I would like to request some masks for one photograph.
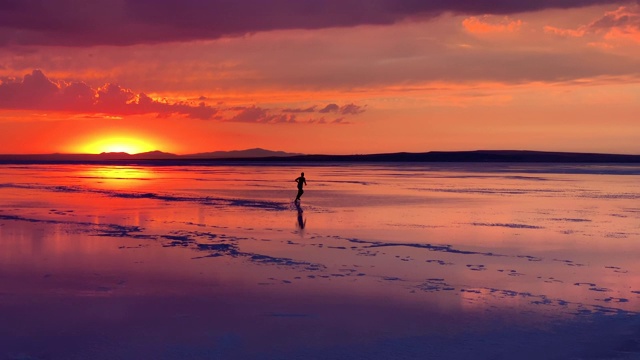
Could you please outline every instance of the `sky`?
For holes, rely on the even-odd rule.
[[[578,0],[447,0],[0,0],[0,153],[99,153],[105,151],[139,152],[157,150],[182,154],[261,147],[267,149],[301,153],[346,154],[503,149],[640,154],[640,1]]]

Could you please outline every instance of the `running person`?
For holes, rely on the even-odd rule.
[[[300,177],[296,178],[295,180],[297,183],[298,192],[296,197],[294,201],[300,201],[300,198],[304,192],[303,187],[303,185],[307,185],[306,180],[304,176],[304,172],[302,172]]]

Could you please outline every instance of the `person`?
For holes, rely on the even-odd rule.
[[[294,202],[299,201],[300,201],[300,198],[304,192],[303,189],[303,185],[307,185],[306,180],[304,176],[304,172],[301,172],[301,173],[300,177],[296,178],[295,180],[297,183],[298,192]]]

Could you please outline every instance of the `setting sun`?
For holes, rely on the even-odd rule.
[[[131,137],[109,137],[90,142],[82,148],[82,152],[85,153],[119,152],[125,152],[130,154],[134,154],[156,150],[156,147],[145,140]]]

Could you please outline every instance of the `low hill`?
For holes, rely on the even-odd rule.
[[[549,152],[516,150],[479,150],[475,151],[467,151],[447,152],[437,151],[418,153],[410,153],[406,152],[377,154],[347,155],[307,155],[295,157],[296,161],[315,161],[378,162],[498,162],[551,163],[640,163],[640,155],[607,154],[589,153]]]

